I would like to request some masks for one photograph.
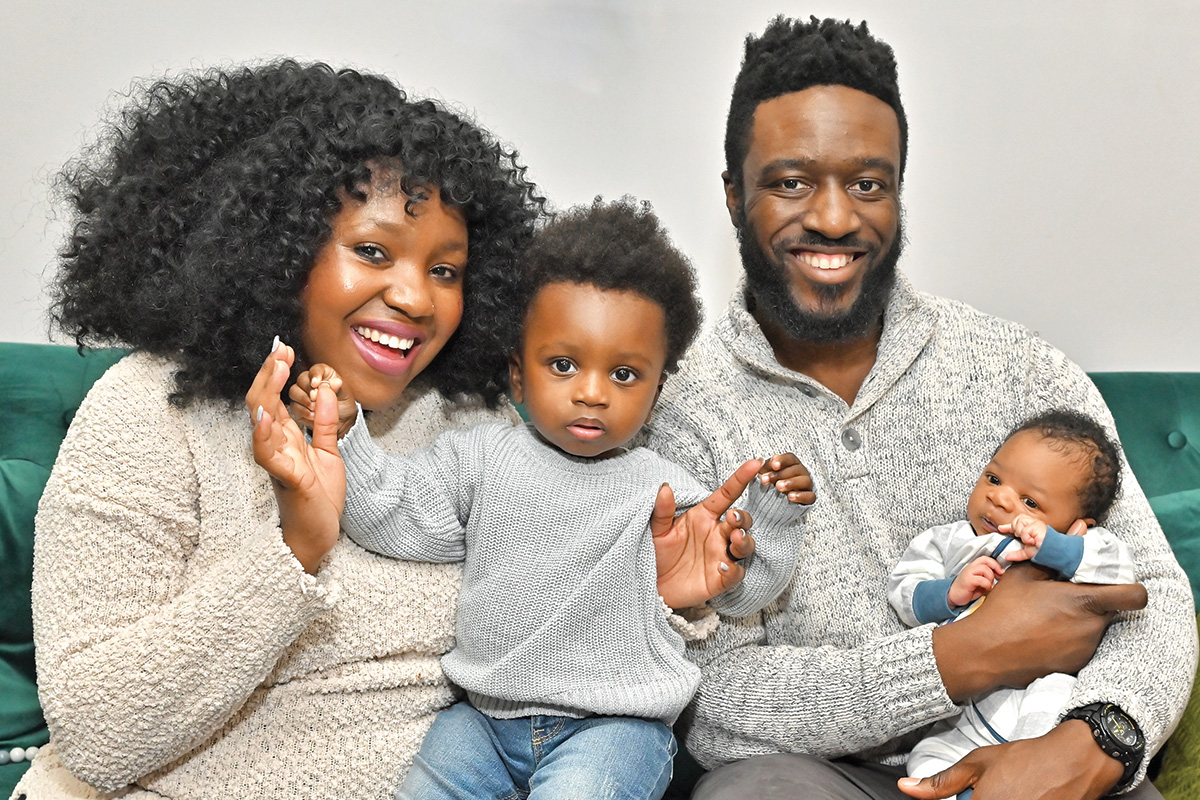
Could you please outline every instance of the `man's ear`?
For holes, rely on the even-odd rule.
[[[731,220],[736,226],[738,222],[738,212],[740,204],[740,199],[737,188],[732,181],[729,171],[725,170],[721,175],[724,186],[725,197],[727,210]]]
[[[510,353],[509,360],[510,391],[513,402],[518,404],[523,402],[522,367],[519,353],[516,351]]]

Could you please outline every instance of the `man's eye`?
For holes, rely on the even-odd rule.
[[[865,179],[855,182],[854,187],[857,192],[865,194],[879,193],[883,188],[883,184],[872,179]]]
[[[634,381],[637,376],[633,370],[627,367],[619,367],[611,373],[612,379],[618,383],[629,383]]]
[[[786,190],[793,191],[801,188],[803,184],[799,179],[793,178],[786,178],[780,181],[780,186]]]
[[[552,371],[561,374],[569,374],[575,371],[574,364],[568,359],[564,358],[560,358],[552,361],[550,365]]]

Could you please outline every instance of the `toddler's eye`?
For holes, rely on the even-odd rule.
[[[637,374],[631,368],[625,367],[618,367],[610,373],[611,378],[616,382],[621,384],[630,383],[637,379]]]
[[[550,364],[551,371],[557,374],[570,374],[576,371],[575,365],[569,359],[563,358],[559,358],[553,360]]]

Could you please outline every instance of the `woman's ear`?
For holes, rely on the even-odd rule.
[[[515,351],[510,353],[509,360],[510,390],[512,400],[515,404],[519,404],[523,402],[522,370],[522,365],[519,353]]]

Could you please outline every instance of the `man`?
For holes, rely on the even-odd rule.
[[[733,93],[726,133],[726,202],[738,235],[746,279],[727,311],[665,386],[649,444],[713,484],[750,454],[794,451],[813,474],[818,499],[806,521],[806,539],[790,590],[760,615],[729,621],[697,652],[705,673],[693,707],[687,746],[709,772],[693,798],[899,797],[905,754],[932,723],[956,713],[956,706],[998,686],[1020,686],[1051,672],[1080,672],[1067,719],[1042,738],[981,748],[936,777],[902,783],[913,797],[946,797],[973,786],[976,800],[1095,797],[1134,785],[1133,798],[1158,798],[1145,776],[1146,753],[1160,746],[1183,708],[1197,660],[1194,613],[1186,581],[1136,483],[1129,479],[1106,524],[1131,547],[1139,567],[1137,586],[1088,587],[1050,581],[1034,567],[1012,567],[975,614],[951,625],[906,630],[885,602],[886,576],[915,533],[963,517],[971,486],[1005,433],[1026,417],[1051,407],[1072,407],[1112,424],[1103,400],[1078,366],[1020,326],[992,318],[959,303],[917,293],[896,267],[903,241],[900,190],[905,165],[907,127],[891,49],[860,26],[828,20],[799,23],[779,18],[758,38],[750,37]]]

